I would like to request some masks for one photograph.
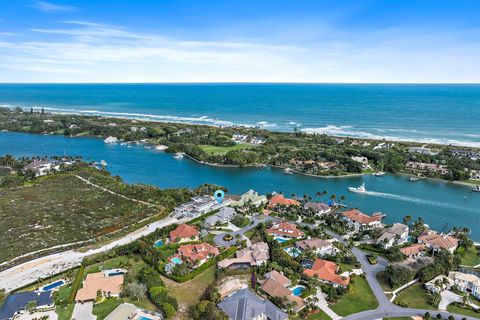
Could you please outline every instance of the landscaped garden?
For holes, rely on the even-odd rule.
[[[348,291],[339,301],[334,304],[330,305],[330,308],[340,316],[345,316],[367,310],[374,309],[379,305],[366,279],[360,276],[358,276],[353,278],[350,284]]]

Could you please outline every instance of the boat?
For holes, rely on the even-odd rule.
[[[156,150],[163,151],[167,149],[168,147],[164,145],[159,145],[155,146],[155,148]]]
[[[407,179],[411,182],[416,182],[420,180],[424,179],[424,177],[418,176],[414,177],[414,176],[410,177]]]
[[[354,187],[348,187],[348,189],[350,192],[359,193],[366,193],[367,191],[365,187],[365,183],[362,184],[362,185],[356,188]]]
[[[473,188],[472,189],[473,192],[480,192],[480,185],[478,185]]]
[[[183,159],[184,155],[181,153],[179,152],[175,154],[174,158],[177,159]]]
[[[293,174],[293,170],[290,168],[286,168],[284,171],[285,174]]]
[[[386,174],[384,173],[386,172],[381,171],[380,172],[376,172],[375,171],[374,176],[380,177]]]
[[[101,160],[100,163],[102,166],[107,166],[107,162],[105,160]]]
[[[108,137],[104,140],[104,143],[110,144],[115,143],[119,142],[118,141],[118,139],[116,137],[110,136]]]

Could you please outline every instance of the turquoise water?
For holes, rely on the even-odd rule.
[[[97,161],[104,160],[109,164],[107,168],[115,175],[121,176],[128,183],[145,183],[163,187],[194,187],[204,183],[213,183],[227,187],[230,193],[239,194],[247,191],[252,188],[262,193],[274,191],[282,191],[287,195],[294,193],[298,196],[307,194],[320,201],[328,199],[315,197],[316,192],[326,190],[338,198],[342,195],[346,196],[345,204],[353,207],[357,207],[369,214],[379,211],[387,214],[386,221],[390,223],[401,220],[408,213],[415,217],[422,216],[428,224],[439,230],[456,226],[466,226],[472,229],[472,238],[480,242],[480,193],[472,193],[470,187],[426,179],[413,183],[403,176],[386,174],[382,177],[371,176],[327,179],[296,175],[286,175],[280,170],[267,168],[263,169],[249,168],[224,168],[201,165],[187,159],[176,160],[170,154],[137,146],[128,147],[117,144],[105,144],[101,139],[83,138],[68,138],[61,136],[50,136],[13,133],[0,133],[0,154],[10,154],[18,157],[25,156],[52,155],[82,155],[84,159]],[[370,193],[365,195],[348,193],[347,186],[360,186],[363,181]]]
[[[52,283],[42,288],[42,291],[48,291],[52,290],[57,287],[61,286],[66,283],[62,280],[59,280],[59,281]]]
[[[284,248],[284,251],[288,253],[290,256],[295,257],[299,256],[301,253],[301,252],[298,248],[294,247],[286,247],[288,248]],[[281,241],[277,240],[277,241],[281,242],[285,242],[283,241]]]
[[[178,265],[182,264],[183,263],[181,259],[179,257],[175,257],[171,259],[172,262]]]
[[[296,296],[300,296],[305,289],[305,287],[301,286],[296,286],[296,287],[292,289],[292,294]]]
[[[161,240],[159,240],[155,242],[155,247],[160,247],[164,245],[164,242]]]
[[[417,140],[480,146],[480,131],[477,123],[480,118],[480,85],[435,85],[341,84],[113,84],[72,84],[68,85],[52,84],[0,84],[0,105],[31,107],[44,107],[50,110],[157,120],[220,125],[236,124],[262,127],[270,130],[291,131],[296,127],[311,132],[372,138],[386,137],[392,139]]]
[[[276,237],[273,239],[280,243],[282,243],[287,241],[289,240],[281,237]]]

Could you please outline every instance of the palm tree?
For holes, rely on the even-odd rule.
[[[412,216],[408,214],[404,216],[403,219],[404,224],[408,225],[411,220],[412,220]]]

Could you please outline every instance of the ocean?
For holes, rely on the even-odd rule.
[[[326,133],[330,135],[415,141],[480,147],[480,85],[444,84],[440,85],[418,84],[0,84],[0,106],[45,108],[47,111],[103,115],[160,121],[167,121],[225,126],[234,125],[254,126],[277,131],[292,131],[296,128],[306,132]]]

